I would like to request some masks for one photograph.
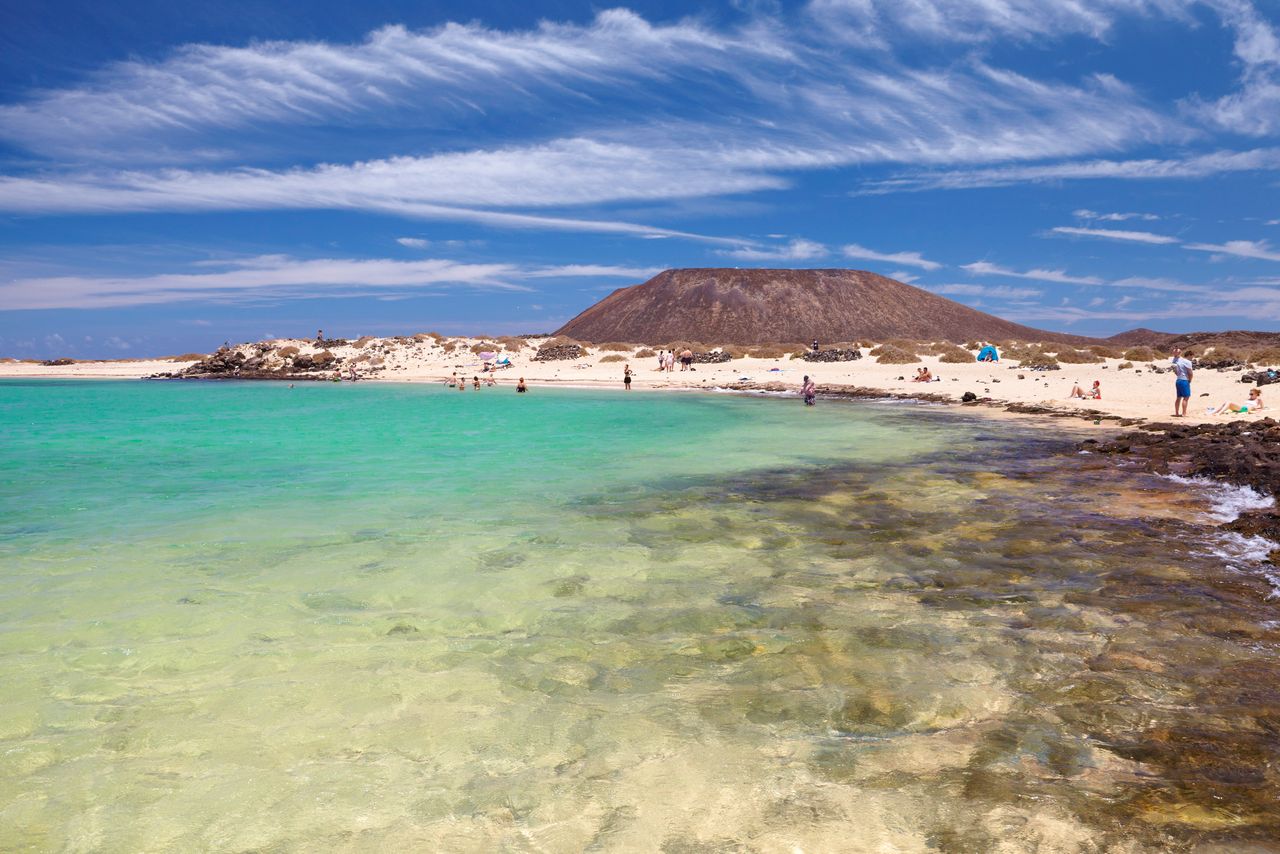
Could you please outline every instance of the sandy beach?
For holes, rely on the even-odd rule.
[[[999,362],[941,363],[936,356],[921,355],[918,364],[879,364],[866,346],[859,360],[843,362],[809,362],[788,354],[779,358],[737,358],[725,363],[695,364],[688,370],[658,371],[656,356],[635,356],[644,347],[621,352],[588,346],[588,355],[577,359],[535,362],[535,353],[548,339],[533,338],[515,352],[498,348],[498,359],[509,359],[512,366],[494,374],[499,386],[513,386],[521,375],[533,389],[540,385],[623,389],[622,372],[628,362],[634,372],[632,391],[667,390],[761,389],[797,391],[805,375],[812,376],[822,394],[855,388],[882,392],[887,396],[912,396],[958,402],[970,391],[989,406],[1039,407],[1089,418],[1097,413],[1125,420],[1167,421],[1173,412],[1173,375],[1153,370],[1167,367],[1168,358],[1136,364],[1113,358],[1094,364],[1063,364],[1059,370],[1036,371],[1007,358]],[[364,338],[337,346],[317,347],[314,341],[291,339],[235,346],[233,350],[251,357],[265,351],[268,369],[275,353],[296,347],[299,355],[333,354],[335,365],[354,366],[361,380],[419,383],[443,382],[455,374],[469,379],[483,375],[484,361],[471,350],[486,338]],[[85,362],[56,366],[14,361],[0,361],[0,378],[139,378],[182,371],[195,362],[153,359]],[[1241,383],[1241,369],[1197,370],[1187,423],[1218,423],[1242,418],[1267,417],[1270,408],[1257,413],[1212,415],[1206,410],[1226,402],[1245,403],[1251,384]],[[1068,397],[1075,383],[1088,390],[1095,380],[1101,383],[1102,399],[1079,400]],[[927,367],[936,380],[926,384],[912,380],[919,367]],[[1267,405],[1280,408],[1280,396]]]

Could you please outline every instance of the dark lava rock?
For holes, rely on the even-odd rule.
[[[863,357],[859,349],[833,349],[814,351],[810,350],[805,352],[802,358],[806,361],[813,362],[843,362],[856,360]]]
[[[46,366],[64,366],[76,364],[75,359],[65,358],[58,358],[56,359],[51,359],[40,362],[41,365]]]
[[[335,347],[347,346],[350,342],[344,339],[319,339],[315,341],[315,345],[325,350]]]
[[[539,349],[533,358],[534,361],[547,361],[570,360],[581,358],[584,354],[582,346],[575,344],[565,344],[567,345],[544,346]]]
[[[221,376],[237,374],[243,366],[246,359],[240,352],[223,348],[213,354],[189,367],[181,373],[190,376]]]
[[[963,394],[961,400],[964,402],[973,402],[977,401],[978,397],[975,392],[969,391]]]
[[[732,357],[729,353],[722,351],[717,351],[713,352],[693,353],[692,362],[698,364],[711,364],[722,363],[731,361]]]
[[[1255,383],[1259,386],[1280,382],[1280,372],[1273,370],[1265,370],[1254,372],[1247,372],[1241,375],[1241,382],[1248,383]]]
[[[1083,444],[1081,448],[1108,455],[1121,455],[1140,461],[1149,471],[1206,477],[1253,488],[1265,494],[1280,494],[1280,422],[1267,418],[1254,422],[1236,421],[1225,424],[1188,425],[1168,423],[1147,425],[1141,430],[1124,434],[1107,442]]]

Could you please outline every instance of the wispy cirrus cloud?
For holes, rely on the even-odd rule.
[[[442,259],[414,261],[338,258],[300,259],[281,254],[195,263],[199,271],[136,276],[68,275],[13,278],[0,284],[0,310],[120,307],[194,301],[235,301],[268,297],[277,298],[375,294],[380,291],[454,287],[523,292],[534,290],[520,281],[532,279],[590,277],[637,278],[648,274],[646,269],[600,265],[524,266],[508,263],[459,263]]]
[[[1071,161],[1047,164],[1005,166],[989,168],[920,172],[864,183],[854,195],[872,195],[896,192],[917,192],[929,190],[955,190],[1077,180],[1139,180],[1196,179],[1229,173],[1280,170],[1280,148],[1259,148],[1245,151],[1220,151],[1183,158],[1156,159]]]
[[[887,253],[878,251],[864,247],[858,244],[847,244],[840,250],[845,257],[856,259],[876,261],[915,267],[930,271],[940,269],[943,264],[924,258],[920,252],[909,251],[905,252]]]
[[[1052,227],[1051,233],[1071,236],[1095,238],[1160,245],[1165,244],[1177,244],[1179,240],[1173,237],[1142,231],[1072,227]]]
[[[783,245],[758,247],[748,246],[730,250],[718,250],[717,254],[744,261],[786,261],[795,262],[816,260],[827,256],[830,252],[824,244],[801,238],[796,238]]]
[[[1162,218],[1158,215],[1147,213],[1125,212],[1117,212],[1101,213],[1086,209],[1078,209],[1073,212],[1073,216],[1082,219],[1095,220],[1105,222],[1121,222],[1136,219],[1147,221],[1157,221]]]
[[[1186,243],[1183,248],[1223,255],[1262,260],[1275,261],[1280,261],[1280,250],[1272,248],[1267,241],[1230,240],[1220,244],[1202,243]]]
[[[1019,271],[983,261],[962,265],[961,269],[975,275],[991,275],[1065,284],[1088,285],[1101,285],[1105,283],[1103,279],[1093,276],[1073,276],[1061,270],[1035,268],[1024,271]]]
[[[750,27],[735,33],[716,31],[691,21],[656,26],[626,9],[603,10],[587,25],[543,23],[529,30],[500,31],[475,24],[452,23],[416,33],[398,25],[379,28],[355,44],[308,41],[267,41],[240,47],[203,44],[186,45],[158,62],[136,60],[114,64],[92,75],[79,87],[43,91],[23,103],[0,107],[0,137],[33,150],[110,156],[117,149],[133,157],[144,155],[147,137],[189,139],[210,128],[235,129],[267,123],[302,125],[356,125],[395,108],[459,114],[487,101],[487,107],[524,109],[546,98],[577,100],[644,80],[662,85],[691,72],[730,72],[744,62],[787,58],[786,42]],[[212,144],[194,152],[196,156],[225,157],[224,147]]]
[[[953,284],[931,285],[925,288],[931,292],[939,295],[952,296],[986,297],[990,298],[1019,301],[1037,298],[1043,294],[1043,290],[1032,288],[1022,288],[1007,286],[996,286],[972,284],[951,283]]]

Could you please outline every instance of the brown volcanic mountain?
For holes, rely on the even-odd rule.
[[[690,341],[741,345],[788,342],[906,339],[965,341],[974,339],[1000,341],[1013,339],[1073,343],[1097,343],[1097,339],[1054,333],[1012,323],[898,281],[865,271],[838,269],[756,269],[706,268],[667,270],[644,283],[617,290],[564,325],[555,334],[591,342],[617,341],[651,343]]]

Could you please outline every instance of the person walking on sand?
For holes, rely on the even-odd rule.
[[[816,386],[809,376],[805,375],[803,378],[802,393],[805,405],[812,406],[816,404]]]
[[[632,372],[628,362],[624,368],[624,377],[623,379],[625,391],[630,391],[632,380]]]
[[[665,350],[660,350],[658,353],[658,364],[657,369],[660,373],[665,369],[666,361],[666,357]]]
[[[1181,356],[1182,352],[1181,348],[1175,348],[1172,352],[1172,368],[1176,376],[1175,385],[1175,403],[1173,417],[1186,417],[1191,394],[1191,384],[1193,376],[1193,362]]]

